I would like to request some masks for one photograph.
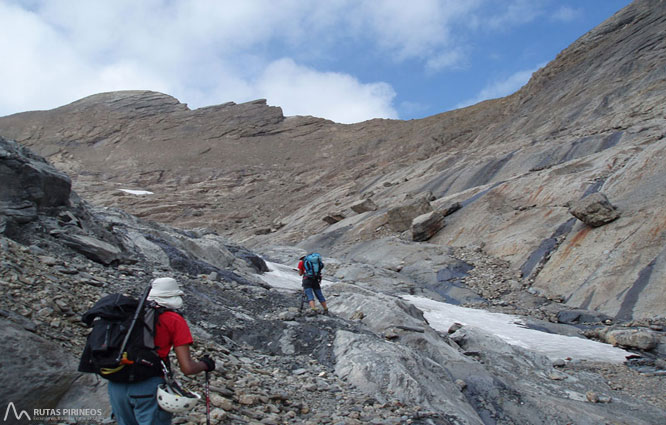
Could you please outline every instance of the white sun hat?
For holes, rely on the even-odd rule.
[[[159,278],[154,279],[151,284],[152,287],[147,299],[153,301],[162,306],[172,309],[178,309],[182,307],[183,302],[181,296],[185,294],[180,288],[176,280],[170,277]]]

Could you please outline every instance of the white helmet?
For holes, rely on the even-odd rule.
[[[187,391],[182,395],[172,389],[172,387],[167,384],[158,385],[157,396],[158,405],[164,410],[173,413],[182,413],[193,409],[197,403],[202,397],[196,393]]]

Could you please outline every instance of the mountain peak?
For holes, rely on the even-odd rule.
[[[149,115],[161,114],[166,113],[188,111],[189,109],[186,104],[181,103],[178,99],[162,93],[144,90],[129,90],[125,91],[117,91],[94,94],[57,109],[72,109],[75,111],[93,107],[106,108],[116,111],[125,111],[132,114]]]

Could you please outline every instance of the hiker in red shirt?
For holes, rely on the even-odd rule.
[[[300,276],[303,276],[302,285],[309,304],[311,313],[316,313],[316,308],[314,299],[315,295],[324,309],[323,314],[328,315],[328,307],[320,285],[321,281],[321,269],[323,269],[324,265],[318,254],[314,254],[318,263],[317,272],[308,272],[309,267],[306,267],[306,261],[310,261],[308,256],[301,257],[297,267]]]
[[[139,382],[125,383],[108,381],[108,391],[113,413],[120,425],[171,425],[172,414],[159,406],[157,396],[159,386],[165,383],[164,377],[156,376]],[[188,325],[183,317],[175,311],[165,311],[159,315],[155,332],[154,340],[158,355],[168,364],[168,355],[172,347],[176,355],[181,371],[186,375],[190,375],[205,371],[214,371],[215,363],[210,357],[205,357],[198,361],[192,360],[189,346],[194,342]],[[170,310],[177,310],[182,307],[183,302],[181,297],[184,293],[173,278],[158,278],[153,281],[147,300]]]

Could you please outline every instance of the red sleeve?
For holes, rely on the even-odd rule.
[[[189,345],[193,343],[193,338],[190,331],[189,327],[183,317],[175,313],[174,314],[177,318],[177,320],[174,320],[173,334],[172,345],[176,347],[184,345]]]
[[[183,317],[177,313],[169,311],[162,313],[159,317],[154,339],[158,354],[162,358],[166,358],[172,347],[193,344],[193,339],[189,327]]]
[[[301,275],[305,273],[305,270],[303,261],[301,259],[298,264],[298,269]]]

